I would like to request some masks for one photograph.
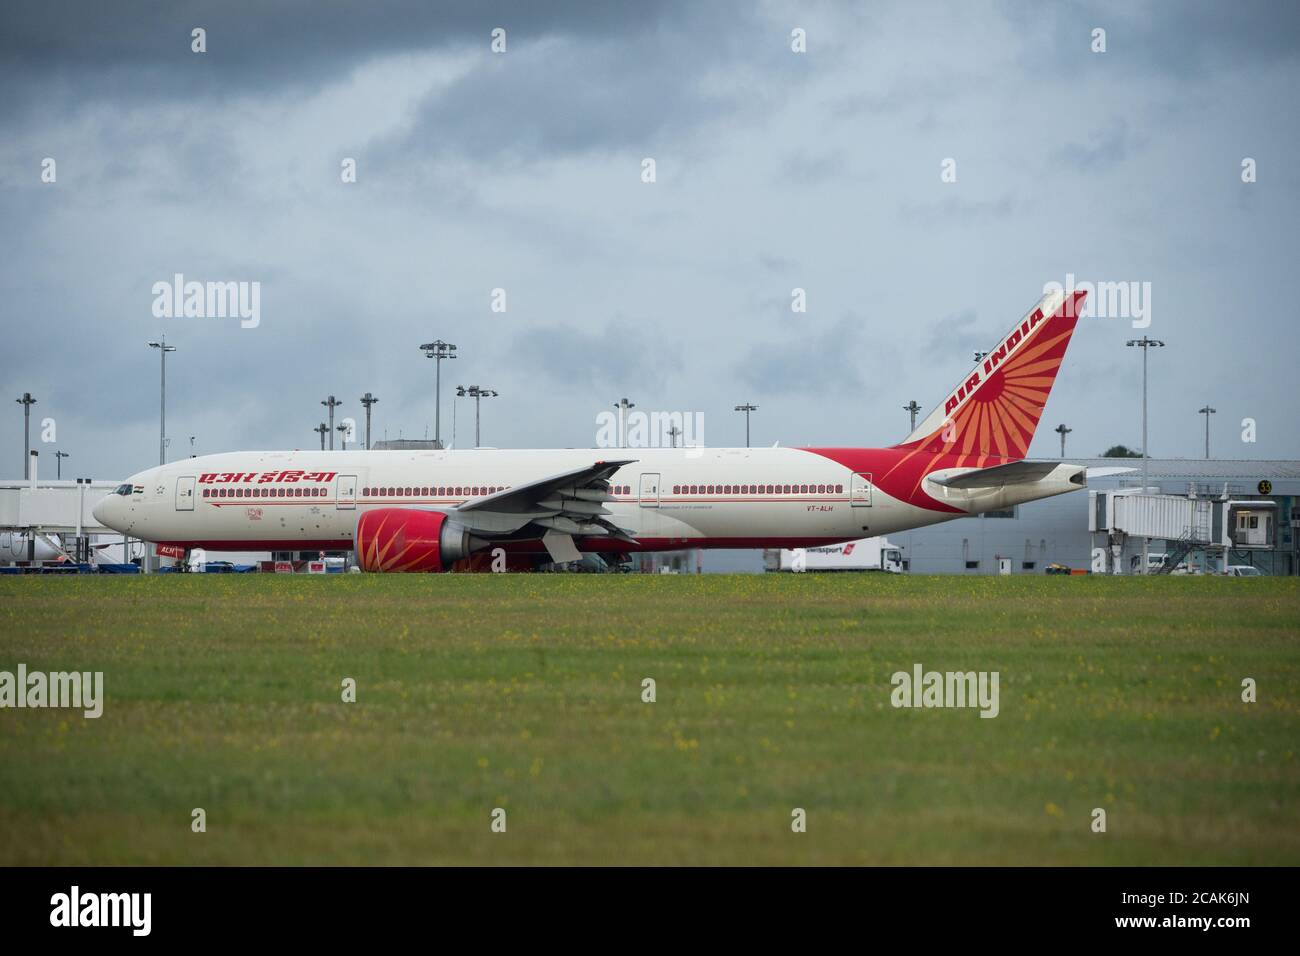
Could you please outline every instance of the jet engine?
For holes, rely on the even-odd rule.
[[[462,525],[442,512],[395,508],[389,508],[364,512],[358,520],[355,541],[358,563],[364,572],[440,572],[449,570],[452,564],[487,546],[488,542],[473,535]]]

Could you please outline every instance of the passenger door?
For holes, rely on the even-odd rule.
[[[356,504],[356,492],[357,480],[355,475],[339,475],[336,479],[336,486],[335,493],[337,510],[355,510]]]
[[[872,503],[872,494],[871,473],[856,473],[852,475],[850,490],[850,499],[852,507],[869,507]]]
[[[658,508],[659,502],[660,473],[644,473],[640,477],[639,496],[641,508]]]
[[[194,511],[194,504],[196,480],[195,476],[182,476],[177,479],[175,502],[175,511]]]

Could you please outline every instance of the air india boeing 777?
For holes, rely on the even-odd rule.
[[[1078,490],[1086,485],[1086,468],[1075,464],[1024,459],[1080,314],[1085,292],[1047,293],[902,442],[891,447],[621,449],[617,460],[592,450],[249,451],[190,458],[137,473],[93,509],[98,522],[130,537],[189,550],[353,550],[363,571],[426,572],[480,569],[491,555],[504,552],[512,567],[576,560],[583,551],[614,554],[692,548],[800,548],[898,532]]]

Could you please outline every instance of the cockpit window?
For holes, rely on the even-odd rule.
[[[122,496],[130,496],[132,493],[132,483],[125,483],[120,485],[115,489],[114,494]]]

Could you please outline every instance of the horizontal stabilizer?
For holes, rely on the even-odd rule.
[[[1002,487],[1006,485],[1023,484],[1036,482],[1048,476],[1063,463],[1056,461],[1019,461],[1012,463],[968,471],[943,477],[930,476],[930,480],[945,487],[956,489],[974,489]]]

